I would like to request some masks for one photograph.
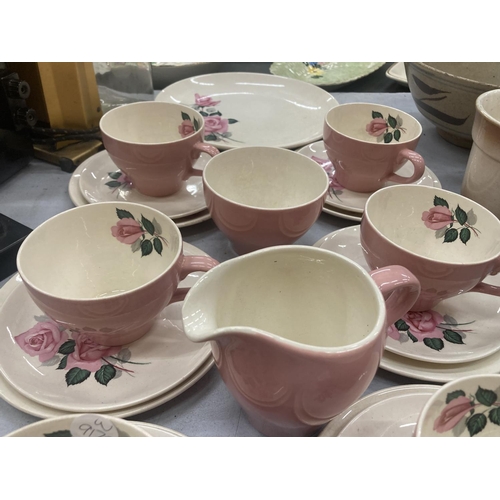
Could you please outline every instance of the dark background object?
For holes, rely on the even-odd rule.
[[[0,281],[8,277],[17,271],[16,260],[18,251],[25,238],[31,233],[32,229],[0,213]]]

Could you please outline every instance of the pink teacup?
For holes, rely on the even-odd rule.
[[[367,262],[371,269],[389,265],[401,265],[409,269],[420,280],[422,291],[412,310],[423,311],[431,309],[443,300],[469,291],[500,295],[500,287],[486,284],[482,282],[487,276],[497,274],[500,270],[500,221],[489,211],[477,203],[453,192],[433,187],[396,185],[384,188],[372,194],[367,201],[361,223],[361,245]]]
[[[199,112],[180,104],[152,101],[127,104],[110,110],[99,120],[103,143],[112,160],[132,181],[134,187],[141,193],[149,196],[160,197],[172,195],[181,189],[183,181],[194,175],[202,176],[202,170],[193,169],[193,163],[203,151],[213,156],[219,153],[218,149],[203,142],[204,132],[204,120]]]
[[[183,256],[182,235],[170,218],[158,211],[139,204],[118,202],[107,202],[78,207],[56,215],[39,226],[25,239],[17,255],[18,271],[32,299],[42,311],[64,328],[83,332],[96,343],[107,346],[122,345],[132,342],[145,335],[152,326],[158,313],[169,303],[183,299],[187,290],[178,288],[178,283],[193,271],[206,271],[218,264],[213,258],[201,256]]]
[[[326,116],[324,126],[324,142],[328,157],[334,166],[336,180],[346,189],[357,192],[373,192],[385,186],[389,181],[402,184],[413,183],[423,176],[425,168],[425,163],[421,155],[414,151],[419,141],[422,131],[420,123],[413,116],[394,108],[377,104],[361,103],[347,103],[331,109]],[[414,174],[409,177],[403,177],[395,173],[408,160],[414,165]]]
[[[237,253],[242,254],[266,247],[293,243],[309,230],[321,213],[328,188],[328,177],[323,168],[314,161],[298,153],[281,148],[265,147],[243,147],[223,152],[210,160],[203,171],[204,193],[208,208],[217,227],[228,237]]]
[[[246,412],[252,424],[264,434],[276,436],[299,436],[310,435],[340,412],[344,411],[362,395],[374,377],[380,362],[386,341],[387,327],[407,312],[417,298],[420,288],[415,276],[400,266],[382,269],[369,273],[350,259],[326,250],[308,246],[290,245],[263,249],[226,261],[204,275],[187,294],[182,310],[185,333],[190,340],[196,342],[212,341],[212,350],[216,364],[227,387]]]

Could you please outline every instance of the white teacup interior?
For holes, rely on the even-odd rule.
[[[213,157],[206,167],[204,173],[205,181],[216,194],[229,200],[247,206],[270,209],[279,209],[299,206],[312,202],[325,194],[328,184],[328,178],[322,167],[312,160],[300,154],[280,148],[262,147],[235,148]]]
[[[89,299],[116,295],[139,287],[154,279],[170,267],[179,253],[181,243],[177,228],[167,217],[156,211],[141,205],[109,202],[84,206],[64,212],[48,220],[31,233],[22,245],[18,254],[19,269],[31,284],[46,293],[59,297],[71,299]],[[146,226],[157,235],[148,233]],[[161,241],[161,250],[158,242],[154,242],[155,238]],[[134,218],[124,217],[130,213]],[[152,223],[153,228],[144,219]],[[150,243],[141,243],[147,239]],[[122,217],[117,216],[117,209]]]
[[[477,102],[477,106],[480,111],[491,119],[499,123],[500,123],[500,89],[485,93],[478,97]]]
[[[183,138],[179,128],[184,120],[183,113],[194,123],[195,118],[201,127],[201,117],[193,110],[185,106],[175,104],[152,101],[154,102],[142,102],[124,105],[107,112],[100,121],[100,128],[104,133],[113,138],[124,142],[138,144],[159,144],[177,141]]]
[[[485,261],[493,258],[500,253],[500,221],[491,213],[478,204],[462,196],[441,189],[423,186],[399,186],[385,188],[373,194],[369,199],[365,207],[366,216],[375,228],[390,241],[403,248],[418,255],[437,261],[460,264],[464,263],[468,264]]]
[[[300,247],[289,247],[283,250],[250,254],[233,263],[217,268],[200,280],[198,288],[183,309],[184,316],[198,318],[191,322],[191,327],[213,330],[226,327],[245,327],[256,328],[295,342],[320,347],[338,347],[345,346],[364,340],[383,320],[383,301],[378,298],[375,285],[363,270],[342,257],[326,251],[318,252]]]
[[[350,103],[340,105],[330,110],[326,117],[326,122],[330,128],[350,138],[372,143],[389,144],[403,143],[417,138],[421,133],[422,129],[420,123],[412,116],[398,109],[377,104],[361,103]]]

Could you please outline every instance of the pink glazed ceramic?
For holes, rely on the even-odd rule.
[[[421,295],[411,310],[422,311],[431,309],[443,300],[469,291],[500,295],[500,287],[481,283],[485,277],[500,272],[500,221],[490,212],[480,205],[458,194],[437,188],[422,186],[403,186],[399,185],[384,188],[371,195],[367,201],[361,223],[361,245],[367,262],[371,269],[389,265],[401,265],[411,270],[421,283]]]
[[[132,181],[134,187],[144,195],[159,197],[172,195],[180,190],[183,181],[194,175],[202,176],[202,171],[192,168],[201,151],[213,156],[219,152],[216,147],[203,143],[204,129],[204,120],[200,113],[184,105],[163,102],[149,101],[127,104],[110,110],[99,120],[103,143],[113,161]]]
[[[330,251],[308,246],[292,245],[264,249],[224,262],[199,279],[187,295],[182,310],[185,333],[194,342],[212,341],[212,350],[216,364],[227,387],[246,412],[252,424],[263,434],[273,436],[298,436],[311,435],[320,427],[352,404],[363,394],[375,375],[385,346],[387,326],[407,312],[417,298],[420,288],[414,276],[402,267],[384,268],[369,274],[353,261]]]
[[[422,131],[420,123],[412,116],[397,109],[376,104],[362,103],[348,103],[332,108],[326,116],[324,126],[324,142],[328,157],[335,168],[335,177],[339,183],[347,189],[357,192],[373,192],[385,186],[388,181],[399,183],[413,183],[423,176],[425,168],[425,163],[422,157],[414,151],[419,141]],[[410,177],[403,177],[394,173],[408,160],[414,165],[414,174]]]
[[[310,229],[321,213],[328,189],[328,176],[320,165],[301,154],[284,149],[269,147],[243,147],[223,152],[210,160],[203,171],[204,193],[208,208],[217,227],[228,237],[237,253],[242,254],[266,247],[293,243]]]
[[[187,290],[177,288],[180,281],[192,271],[207,271],[219,263],[209,257],[183,256],[181,232],[170,218],[158,211],[142,205],[122,202],[110,202],[81,206],[56,215],[35,229],[23,242],[17,256],[18,271],[31,297],[39,308],[62,327],[83,332],[93,341],[104,346],[124,345],[138,339],[148,332],[160,311],[170,302],[183,299]]]

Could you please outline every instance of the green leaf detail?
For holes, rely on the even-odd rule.
[[[115,188],[121,186],[121,183],[117,181],[108,181],[110,182],[106,182],[105,185],[111,188]]]
[[[465,244],[468,242],[471,236],[471,231],[467,228],[462,228],[460,232],[460,240]]]
[[[162,229],[160,225],[156,219],[154,217],[152,222],[156,233],[156,234],[161,235],[162,233]]]
[[[489,411],[489,419],[493,424],[500,425],[500,407],[497,407]]]
[[[67,365],[67,361],[68,355],[65,355],[61,360],[57,368],[55,369],[65,369]]]
[[[383,137],[384,143],[389,143],[391,142],[393,138],[393,134],[391,132],[389,132],[385,134],[384,135]]]
[[[141,247],[141,241],[142,241],[139,237],[131,246],[132,253],[133,252],[137,252]]]
[[[108,172],[108,176],[113,179],[116,180],[122,175],[122,172],[120,171],[117,171],[113,172]]]
[[[383,116],[380,112],[374,111],[372,111],[372,117],[373,119],[378,118],[383,118]]]
[[[75,349],[75,344],[76,344],[75,340],[71,339],[65,342],[59,347],[58,352],[59,353],[65,355],[67,355],[73,353]]]
[[[467,221],[467,213],[459,206],[458,205],[455,211],[455,216],[458,221],[461,225],[464,225]]]
[[[104,364],[94,375],[96,381],[105,386],[115,377],[116,373],[116,368],[108,364]]]
[[[452,228],[447,230],[444,237],[444,241],[445,243],[454,242],[458,237],[458,233],[457,229]]]
[[[204,111],[199,111],[201,115],[205,117],[208,116],[208,113]]]
[[[163,246],[161,240],[158,238],[154,238],[153,241],[153,245],[156,252],[160,255],[161,255],[163,248]]]
[[[427,346],[434,350],[439,351],[443,349],[444,347],[444,342],[439,338],[424,338],[423,343]]]
[[[154,235],[155,231],[155,229],[153,223],[148,219],[141,215],[141,222],[144,227],[149,234]]]
[[[208,116],[222,116],[222,113],[218,111],[210,113],[209,114]]]
[[[134,217],[129,211],[117,208],[116,211],[116,213],[119,219],[130,218],[134,219]]]
[[[191,117],[186,113],[185,112],[181,112],[181,116],[183,120],[186,120],[191,121]]]
[[[143,240],[141,244],[141,248],[142,256],[146,256],[152,253],[153,249],[153,246],[150,240]]]
[[[193,122],[194,124],[194,130],[197,131],[200,129],[200,125],[197,119],[195,117]]]
[[[217,139],[216,135],[212,134],[208,134],[204,136],[204,139],[207,141],[216,141]]]
[[[448,202],[444,199],[437,196],[435,196],[434,199],[434,206],[444,206],[448,208],[449,208],[449,206]]]
[[[389,115],[388,118],[388,122],[391,128],[396,128],[397,124],[397,122],[395,118],[393,116]]]
[[[72,437],[72,435],[70,431],[68,430],[58,430],[60,431],[55,431],[51,433],[44,434],[44,437]]]
[[[395,326],[398,331],[405,331],[409,330],[410,327],[409,326],[404,320],[400,319],[394,323]]]
[[[487,419],[485,415],[481,413],[479,413],[472,416],[467,422],[467,426],[469,433],[471,437],[481,432],[485,427],[487,423]]]
[[[455,390],[455,391],[448,393],[446,399],[446,404],[459,397],[464,396],[465,396],[465,392],[462,390]]]
[[[418,342],[418,339],[412,334],[408,331],[406,332],[411,341],[415,343]]]
[[[394,139],[399,142],[399,141],[401,137],[401,132],[399,129],[394,131]]]
[[[456,344],[464,344],[462,337],[459,333],[452,330],[447,329],[445,330],[444,331],[444,339],[451,343]]]
[[[478,387],[478,389],[476,392],[475,396],[478,402],[486,406],[492,406],[496,401],[498,397],[496,393],[494,391]]]
[[[228,121],[229,125],[230,124],[238,123],[238,120],[231,118],[229,118]]]
[[[66,380],[67,386],[80,384],[84,381],[90,376],[91,372],[87,370],[75,367],[69,370],[66,374],[65,378]]]

